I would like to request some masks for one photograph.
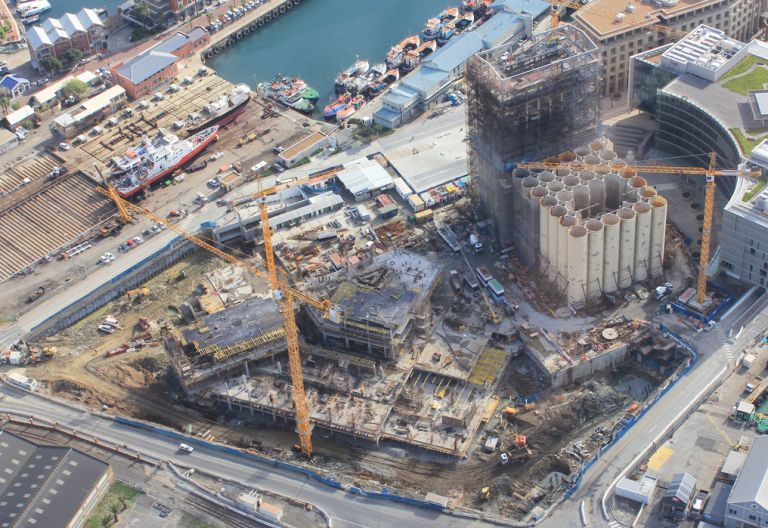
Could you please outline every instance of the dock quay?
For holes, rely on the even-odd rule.
[[[211,44],[201,52],[201,59],[204,61],[236,43],[244,37],[282,16],[306,0],[284,0],[280,1],[268,1],[221,30],[212,36]]]

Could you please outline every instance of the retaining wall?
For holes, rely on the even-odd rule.
[[[234,45],[243,38],[267,24],[277,19],[299,5],[303,0],[284,0],[270,10],[252,21],[224,36],[210,45],[201,52],[201,58],[203,62],[207,59]]]
[[[192,243],[178,237],[166,245],[125,270],[93,291],[76,300],[35,327],[31,329],[28,339],[35,340],[57,333],[97,310],[109,302],[123,295],[128,291],[135,288],[173,265],[197,247]]]

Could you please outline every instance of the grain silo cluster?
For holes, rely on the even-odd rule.
[[[563,163],[562,167],[552,170],[514,169],[513,174],[513,192],[518,195],[514,201],[520,208],[524,221],[537,228],[539,263],[540,270],[547,281],[574,306],[582,306],[598,300],[605,293],[611,293],[662,274],[667,208],[667,201],[623,160],[599,141],[544,161],[552,163]],[[582,164],[577,171],[569,163]]]

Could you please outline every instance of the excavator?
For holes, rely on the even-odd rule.
[[[140,301],[142,300],[151,294],[151,290],[146,287],[140,287],[142,288],[137,288],[126,292],[126,296],[127,296],[129,300]]]

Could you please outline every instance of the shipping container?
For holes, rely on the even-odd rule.
[[[11,384],[24,389],[32,391],[37,390],[38,384],[36,380],[14,372],[6,374],[8,380]]]
[[[433,218],[433,213],[432,209],[426,209],[415,213],[414,218],[415,224],[420,224],[428,222]]]
[[[399,211],[397,207],[394,203],[392,203],[380,208],[378,211],[379,216],[383,219],[388,219],[393,217],[397,215]]]
[[[425,207],[425,203],[419,196],[415,194],[410,194],[407,198],[408,203],[412,209],[416,212],[422,211]]]
[[[480,266],[476,268],[476,273],[478,278],[483,286],[487,286],[489,281],[493,280],[493,277],[489,270],[484,266]]]
[[[409,196],[413,195],[413,191],[404,180],[400,177],[396,177],[393,181],[396,192],[404,199],[408,199]]]

